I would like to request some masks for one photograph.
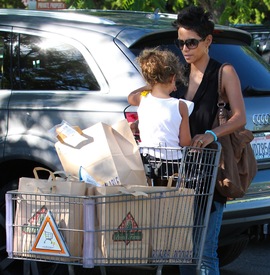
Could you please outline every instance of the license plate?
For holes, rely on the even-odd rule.
[[[267,133],[259,136],[255,136],[254,139],[251,143],[252,148],[254,152],[255,156],[256,159],[259,160],[269,159],[270,157],[270,134]]]

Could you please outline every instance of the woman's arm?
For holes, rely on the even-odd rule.
[[[238,129],[246,124],[246,115],[244,101],[241,89],[241,86],[239,78],[234,68],[230,65],[226,65],[223,69],[222,76],[222,95],[224,95],[224,100],[229,103],[232,113],[232,117],[225,124],[213,129],[217,136],[218,137],[226,135],[231,133]]]
[[[216,134],[217,138],[231,133],[238,129],[246,124],[246,117],[244,101],[241,89],[241,86],[239,78],[234,68],[230,65],[226,65],[223,69],[222,76],[222,94],[225,101],[229,103],[231,109],[232,117],[225,123],[213,129],[207,129],[212,131]],[[213,142],[214,138],[212,134],[208,133],[207,134],[197,135],[193,138],[192,142],[192,146],[205,147],[212,142]]]

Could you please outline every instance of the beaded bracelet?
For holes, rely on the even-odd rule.
[[[218,140],[217,136],[213,131],[209,130],[205,131],[205,134],[209,133],[210,134],[214,137],[214,141],[217,141]]]

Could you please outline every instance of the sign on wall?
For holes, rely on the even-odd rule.
[[[28,7],[28,9],[48,10],[66,9],[66,3],[60,0],[40,0],[36,1],[32,0],[22,0],[23,4]]]

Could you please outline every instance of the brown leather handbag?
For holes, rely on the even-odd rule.
[[[252,132],[243,127],[230,134],[219,138],[222,148],[219,167],[218,171],[216,187],[218,191],[222,196],[233,199],[243,197],[247,191],[253,179],[257,172],[257,162],[252,149],[250,143],[254,138]],[[221,89],[222,77],[222,69],[228,63],[224,63],[220,68],[219,73],[219,79],[218,90],[219,94],[217,115],[213,127],[214,128],[224,123],[231,118],[231,111],[225,108],[226,104],[222,97]]]

